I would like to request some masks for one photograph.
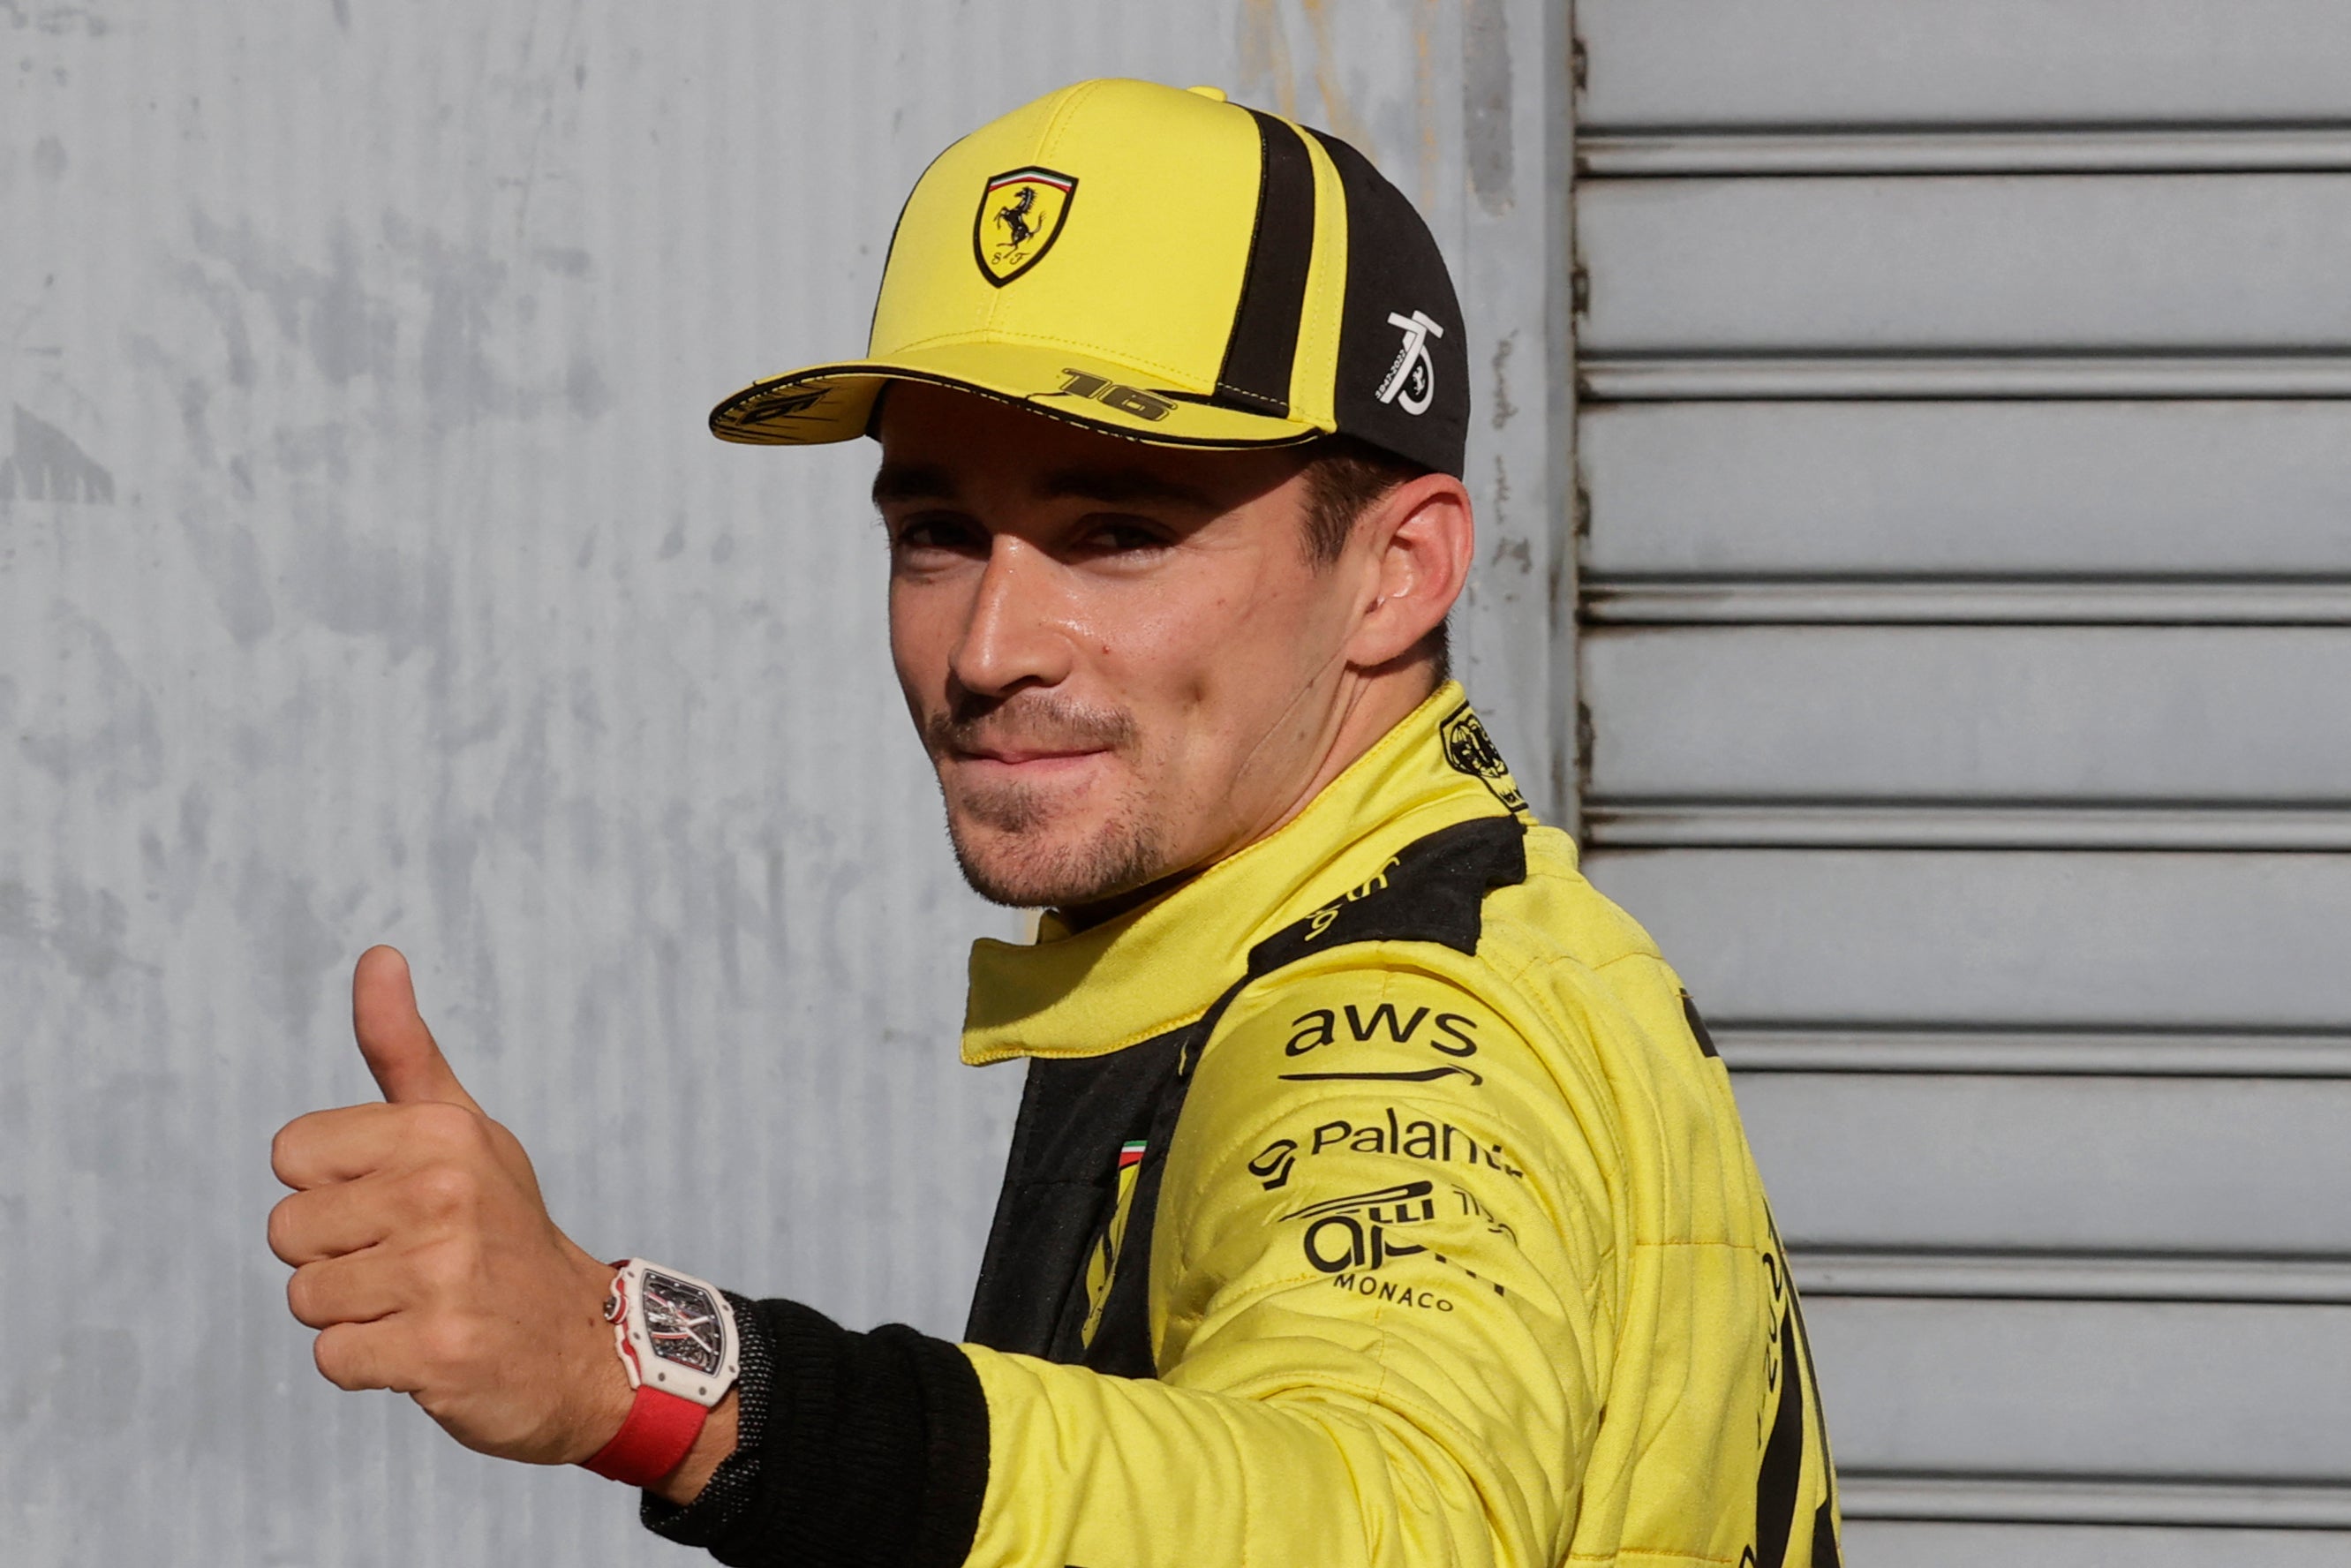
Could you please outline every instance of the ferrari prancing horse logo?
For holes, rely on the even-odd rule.
[[[1063,228],[1078,182],[1075,177],[1032,165],[994,176],[987,183],[975,222],[975,256],[983,274],[994,287],[1003,287],[1033,267],[1051,246]]]

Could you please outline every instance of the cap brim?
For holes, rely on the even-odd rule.
[[[876,397],[893,381],[927,382],[988,397],[1089,428],[1156,444],[1235,449],[1296,444],[1328,433],[1328,427],[1295,418],[1238,408],[1197,392],[1170,388],[1151,373],[1094,356],[1048,346],[997,342],[939,345],[883,358],[812,366],[755,383],[720,402],[710,414],[710,429],[720,440],[752,444],[815,444],[847,440],[867,434]]]

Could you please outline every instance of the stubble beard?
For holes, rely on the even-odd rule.
[[[1080,837],[1055,830],[1066,809],[1050,789],[1015,783],[956,790],[947,785],[942,762],[942,789],[950,841],[961,874],[977,894],[998,904],[1025,908],[1070,908],[1101,901],[1152,882],[1166,871],[1163,828],[1132,799],[1120,801],[1105,821]],[[935,716],[925,723],[925,736],[935,760],[990,733],[1016,737],[1030,743],[1097,745],[1114,751],[1130,751],[1136,735],[1131,716],[1121,712],[1086,708],[1044,694],[1013,699],[1018,710],[992,704],[984,711]]]

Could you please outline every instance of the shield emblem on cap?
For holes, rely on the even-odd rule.
[[[1049,252],[1064,226],[1078,182],[1074,177],[1035,165],[996,175],[987,181],[975,222],[975,255],[981,271],[993,286],[1003,287],[1029,271]]]

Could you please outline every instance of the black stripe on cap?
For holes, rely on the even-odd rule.
[[[1290,413],[1291,371],[1300,332],[1315,230],[1315,183],[1309,152],[1298,132],[1283,120],[1249,109],[1261,140],[1261,175],[1254,229],[1238,306],[1217,382],[1218,399],[1257,413],[1285,416]]]
[[[1323,131],[1308,131],[1321,142],[1336,172],[1345,211],[1346,267],[1332,401],[1337,430],[1437,472],[1462,476],[1470,409],[1468,345],[1459,307],[1439,248],[1410,201],[1357,150]],[[1423,331],[1410,329],[1421,316],[1434,323]]]

